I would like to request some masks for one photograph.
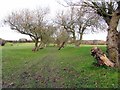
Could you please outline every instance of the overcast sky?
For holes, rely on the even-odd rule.
[[[57,0],[0,0],[0,38],[2,38],[8,40],[19,40],[19,38],[25,38],[30,39],[30,37],[26,35],[21,34],[15,31],[12,31],[8,26],[4,26],[3,28],[2,21],[6,16],[7,16],[13,11],[14,11],[26,8],[33,9],[35,9],[39,7],[49,7],[50,9],[50,13],[51,15],[49,16],[54,16],[57,10],[60,10],[64,8],[63,6],[58,4],[56,1]]]
[[[34,9],[40,6],[41,7],[49,7],[50,9],[51,14],[50,16],[54,17],[56,12],[65,8],[66,7],[64,7],[56,2],[56,0],[0,0],[0,38],[2,38],[6,40],[19,40],[19,38],[25,38],[30,39],[29,36],[24,35],[20,34],[17,32],[10,30],[11,29],[7,26],[4,26],[3,28],[2,21],[7,15],[9,15],[10,12],[21,9],[25,8]],[[107,33],[105,32],[100,32],[102,33],[94,34],[88,34],[83,36],[83,39],[86,40],[95,40],[93,39],[100,40],[106,40]],[[59,0],[61,1],[63,0]]]

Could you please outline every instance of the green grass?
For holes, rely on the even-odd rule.
[[[76,48],[72,46],[67,46],[59,51],[57,47],[48,47],[44,49],[42,49],[37,52],[32,52],[31,49],[33,45],[34,44],[29,44],[25,43],[27,44],[16,44],[12,46],[10,45],[12,44],[8,44],[5,46],[0,48],[2,48],[2,71],[3,87],[22,88],[117,88],[118,86],[118,74],[117,69],[108,67],[107,68],[103,67],[97,67],[92,64],[95,60],[94,59],[90,54],[90,50],[92,46],[88,45],[86,46],[84,45],[79,48]],[[98,46],[104,51],[106,50],[105,46]]]

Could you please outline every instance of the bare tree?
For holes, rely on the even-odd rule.
[[[60,26],[61,26],[67,31],[70,36],[72,35],[73,40],[73,44],[74,42],[75,46],[79,46],[81,44],[82,38],[84,33],[92,31],[94,32],[95,30],[95,28],[102,28],[103,30],[103,26],[99,23],[100,21],[100,17],[96,14],[95,14],[93,10],[90,9],[92,8],[86,7],[72,7],[74,6],[70,7],[69,15],[68,12],[64,13],[64,12],[57,14],[57,16],[56,23]],[[76,37],[78,39],[77,34],[79,34],[80,38],[79,36],[79,40],[77,40],[76,41]],[[91,29],[87,29],[88,27],[93,28]]]
[[[73,39],[73,43],[74,42],[76,41],[75,30],[75,20],[74,22],[75,18],[74,7],[70,7],[70,8],[71,9],[66,12],[63,11],[58,13],[56,17],[55,23],[58,24],[58,25],[63,27],[69,35],[71,35]]]
[[[31,11],[27,9],[14,12],[13,12],[5,19],[5,23],[9,24],[12,30],[15,30],[22,34],[29,35],[31,38],[35,43],[35,49],[34,47],[33,51],[37,51],[38,49],[39,40],[41,39],[41,34],[40,34],[43,30],[46,24],[45,16],[48,14],[48,9],[44,9],[38,8],[40,9],[32,10]]]
[[[102,22],[99,20],[101,20],[99,16],[96,14],[95,14],[93,10],[88,7],[87,7],[81,6],[83,7],[78,7],[76,11],[76,21],[75,19],[77,27],[79,36],[79,39],[76,44],[77,44],[78,47],[81,43],[82,41],[83,34],[93,32],[98,32],[99,29],[102,29],[104,32],[105,28],[106,27],[101,26],[103,25],[99,23]],[[89,26],[89,30],[88,28]]]
[[[68,40],[69,36],[67,32],[64,28],[61,27],[57,29],[56,34],[56,40],[57,46],[60,48],[57,50],[61,50],[62,47],[63,49]]]
[[[95,10],[96,13],[103,18],[108,25],[109,27],[107,31],[108,31],[107,40],[107,49],[108,55],[110,60],[116,63],[116,65],[117,67],[119,63],[117,62],[119,61],[118,58],[118,48],[119,50],[118,43],[118,37],[119,39],[118,35],[117,26],[118,26],[118,22],[120,18],[120,1],[115,0],[113,1],[108,1],[102,2],[104,1],[95,2],[91,0],[91,1],[84,2],[84,5],[83,3],[79,1],[80,2],[73,3],[72,1],[70,2],[67,0],[64,1],[69,5],[67,6],[82,6],[80,5],[90,7]]]
[[[47,27],[46,25],[40,34],[41,37],[39,38],[41,38],[39,46],[39,48],[43,48],[47,46],[51,43],[53,42],[53,38],[55,38],[53,36],[55,32],[56,29],[57,28],[52,25],[47,25]]]

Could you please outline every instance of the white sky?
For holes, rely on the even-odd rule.
[[[20,34],[19,33],[12,30],[10,30],[10,28],[6,26],[2,27],[2,20],[8,15],[9,15],[10,12],[24,8],[27,8],[32,9],[36,8],[40,6],[41,7],[49,7],[50,9],[51,15],[49,16],[55,16],[55,13],[60,10],[64,8],[64,7],[56,2],[56,0],[0,0],[0,38],[2,38],[6,40],[19,40],[19,38],[25,38],[30,39],[29,36],[24,35]],[[100,40],[106,40],[107,33],[105,32],[100,32],[102,33],[94,34],[88,34],[83,36],[83,39],[86,40],[95,40],[93,39]],[[59,0],[61,1],[63,0]]]

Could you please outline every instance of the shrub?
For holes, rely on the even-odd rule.
[[[5,45],[6,41],[0,38],[0,45],[3,46]]]

